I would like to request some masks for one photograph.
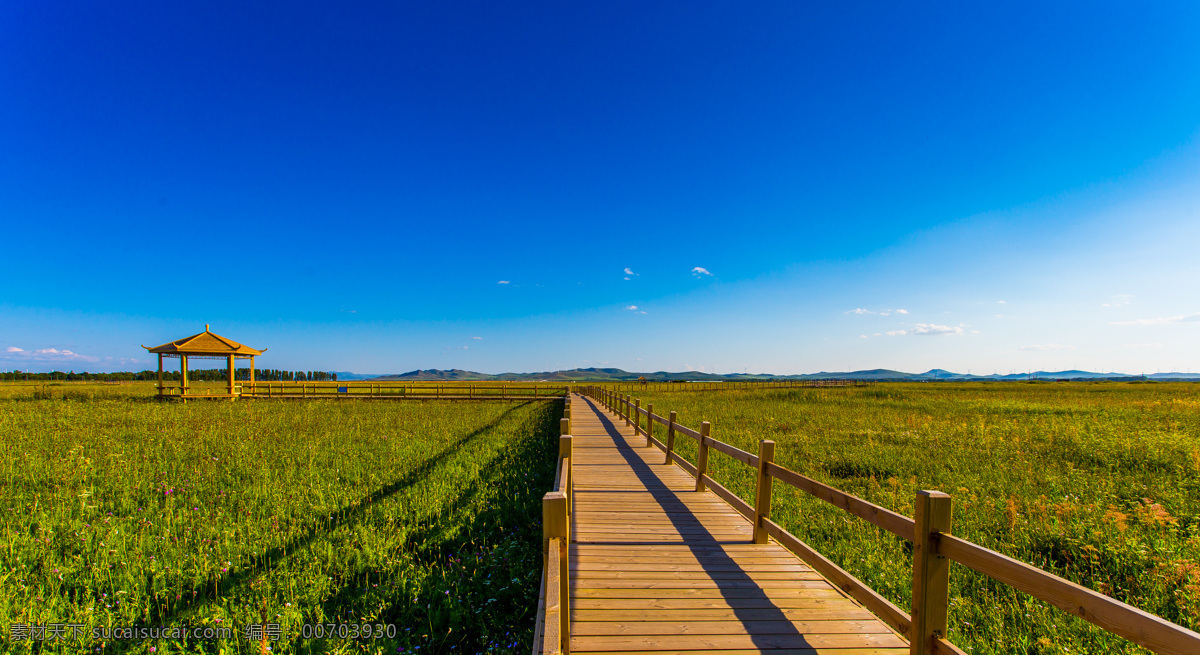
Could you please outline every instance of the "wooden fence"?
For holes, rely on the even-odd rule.
[[[543,495],[543,540],[544,564],[537,616],[545,618],[537,624],[532,651],[554,654],[569,652],[570,627],[569,618],[569,553],[571,517],[573,504],[571,459],[572,453],[572,441],[570,423],[570,398],[565,403],[564,416],[560,421],[560,434],[558,462],[553,490]]]
[[[939,491],[918,491],[912,519],[782,467],[774,463],[774,441],[762,440],[756,455],[709,437],[711,425],[703,421],[698,431],[676,423],[674,411],[666,417],[654,414],[652,406],[642,409],[640,401],[600,386],[583,386],[577,391],[596,400],[634,426],[636,433],[645,434],[648,443],[664,451],[666,464],[673,461],[695,477],[697,491],[709,488],[752,522],[754,542],[763,543],[770,537],[808,563],[815,570],[848,593],[911,642],[911,655],[931,653],[964,653],[946,639],[950,561],[957,562],[1157,653],[1180,655],[1200,654],[1200,634],[1017,560],[951,535],[951,496]],[[912,610],[907,613],[770,519],[772,480],[778,480],[855,515],[914,544]],[[758,470],[754,504],[739,498],[707,474],[709,454],[713,449]],[[679,433],[698,442],[697,462],[695,466],[674,452],[674,441]],[[666,427],[665,443],[654,436],[654,423]]]
[[[243,398],[308,399],[390,399],[425,400],[432,399],[455,400],[527,400],[562,399],[569,395],[569,387],[562,385],[543,385],[524,383],[417,383],[393,381],[317,382],[287,382],[243,381],[234,383],[234,394],[229,394],[225,385],[211,385],[211,393],[205,386],[188,384],[186,396],[181,396],[179,383],[165,383],[159,391],[159,396],[165,399]]]
[[[681,381],[677,382],[663,381],[627,381],[616,383],[604,383],[603,388],[615,391],[643,391],[652,390],[656,392],[673,391],[694,391],[731,390],[736,389],[751,390],[789,388],[815,388],[869,386],[876,382],[869,380],[824,379],[820,380],[731,381]]]

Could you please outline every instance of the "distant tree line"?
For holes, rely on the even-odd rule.
[[[0,380],[7,381],[155,381],[158,373],[154,370],[145,370],[140,372],[117,372],[101,373],[52,371],[48,373],[39,373],[16,371],[8,371],[0,373]],[[295,381],[300,382],[323,381],[337,381],[337,373],[318,371],[288,371],[273,369],[255,369],[255,381]],[[188,371],[189,382],[222,382],[227,380],[228,369],[202,369]],[[248,381],[250,377],[250,368],[236,368],[234,372],[235,381]],[[163,381],[178,381],[181,373],[177,370],[163,370]]]
[[[330,381],[337,381],[337,373],[318,371],[287,371],[271,369],[255,369],[255,379],[259,381],[297,381],[301,382]],[[249,369],[235,369],[235,380],[249,380]]]

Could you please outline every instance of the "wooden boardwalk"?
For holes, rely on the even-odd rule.
[[[759,652],[852,655],[908,653],[909,643],[775,541],[753,545],[751,523],[711,491],[695,492],[695,479],[675,464],[665,465],[663,451],[646,445],[646,439],[589,399],[573,394],[571,401],[574,493],[569,554],[571,653],[719,653],[730,655]]]

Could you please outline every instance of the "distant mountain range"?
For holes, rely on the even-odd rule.
[[[400,374],[376,375],[337,372],[339,380],[420,381],[496,381],[605,382],[635,381],[641,377],[649,381],[751,381],[840,379],[844,380],[909,381],[1027,380],[1031,379],[1054,380],[1200,380],[1200,373],[1156,373],[1150,374],[1102,373],[1074,370],[1049,372],[1045,371],[1003,375],[976,375],[955,373],[942,369],[934,369],[921,373],[909,373],[885,369],[789,375],[747,374],[712,374],[694,371],[674,372],[661,371],[649,373],[630,372],[616,368],[578,368],[549,372],[487,374],[457,369],[443,370],[438,369],[418,370]]]

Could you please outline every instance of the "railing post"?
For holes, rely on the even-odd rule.
[[[672,455],[675,437],[675,427],[677,415],[675,411],[669,411],[669,417],[668,430],[665,453],[666,457],[665,458],[664,464],[671,464],[671,456]]]
[[[914,512],[915,529],[914,533],[913,578],[910,643],[910,655],[926,655],[935,651],[933,643],[936,638],[946,638],[947,628],[948,586],[950,561],[936,552],[935,533],[951,534],[951,497],[943,492],[923,490],[916,493]]]
[[[565,417],[560,420],[560,435],[571,435],[570,424],[570,419]]]
[[[695,491],[702,492],[706,490],[706,486],[703,478],[707,471],[709,448],[707,441],[710,434],[711,426],[710,422],[704,421],[700,427],[700,436],[698,452],[696,486]]]
[[[653,415],[653,403],[647,404],[646,417],[647,418],[645,431],[646,435],[646,446],[651,448],[652,444],[653,426],[654,426]]]
[[[547,588],[545,613],[548,618],[557,613],[559,620],[560,653],[569,653],[569,577],[568,560],[569,524],[566,495],[562,492],[554,491],[543,495],[543,525],[545,558],[544,565],[547,572],[547,581],[551,581],[550,568],[551,564],[558,564],[558,575],[557,602],[553,608],[551,602],[555,595]],[[555,548],[557,557],[551,557],[551,548]]]
[[[630,408],[632,405],[632,399],[630,394],[626,394],[623,400],[624,400],[622,408],[626,426],[631,426],[632,424],[630,413]]]
[[[636,437],[640,432],[641,428],[640,421],[641,415],[640,411],[641,399],[634,400],[634,406],[632,411],[634,432]]]
[[[763,521],[770,517],[771,507],[772,479],[767,473],[767,464],[773,462],[775,442],[771,440],[761,440],[759,447],[759,459],[755,513],[753,532],[753,543],[758,544],[767,544],[768,537]]]

